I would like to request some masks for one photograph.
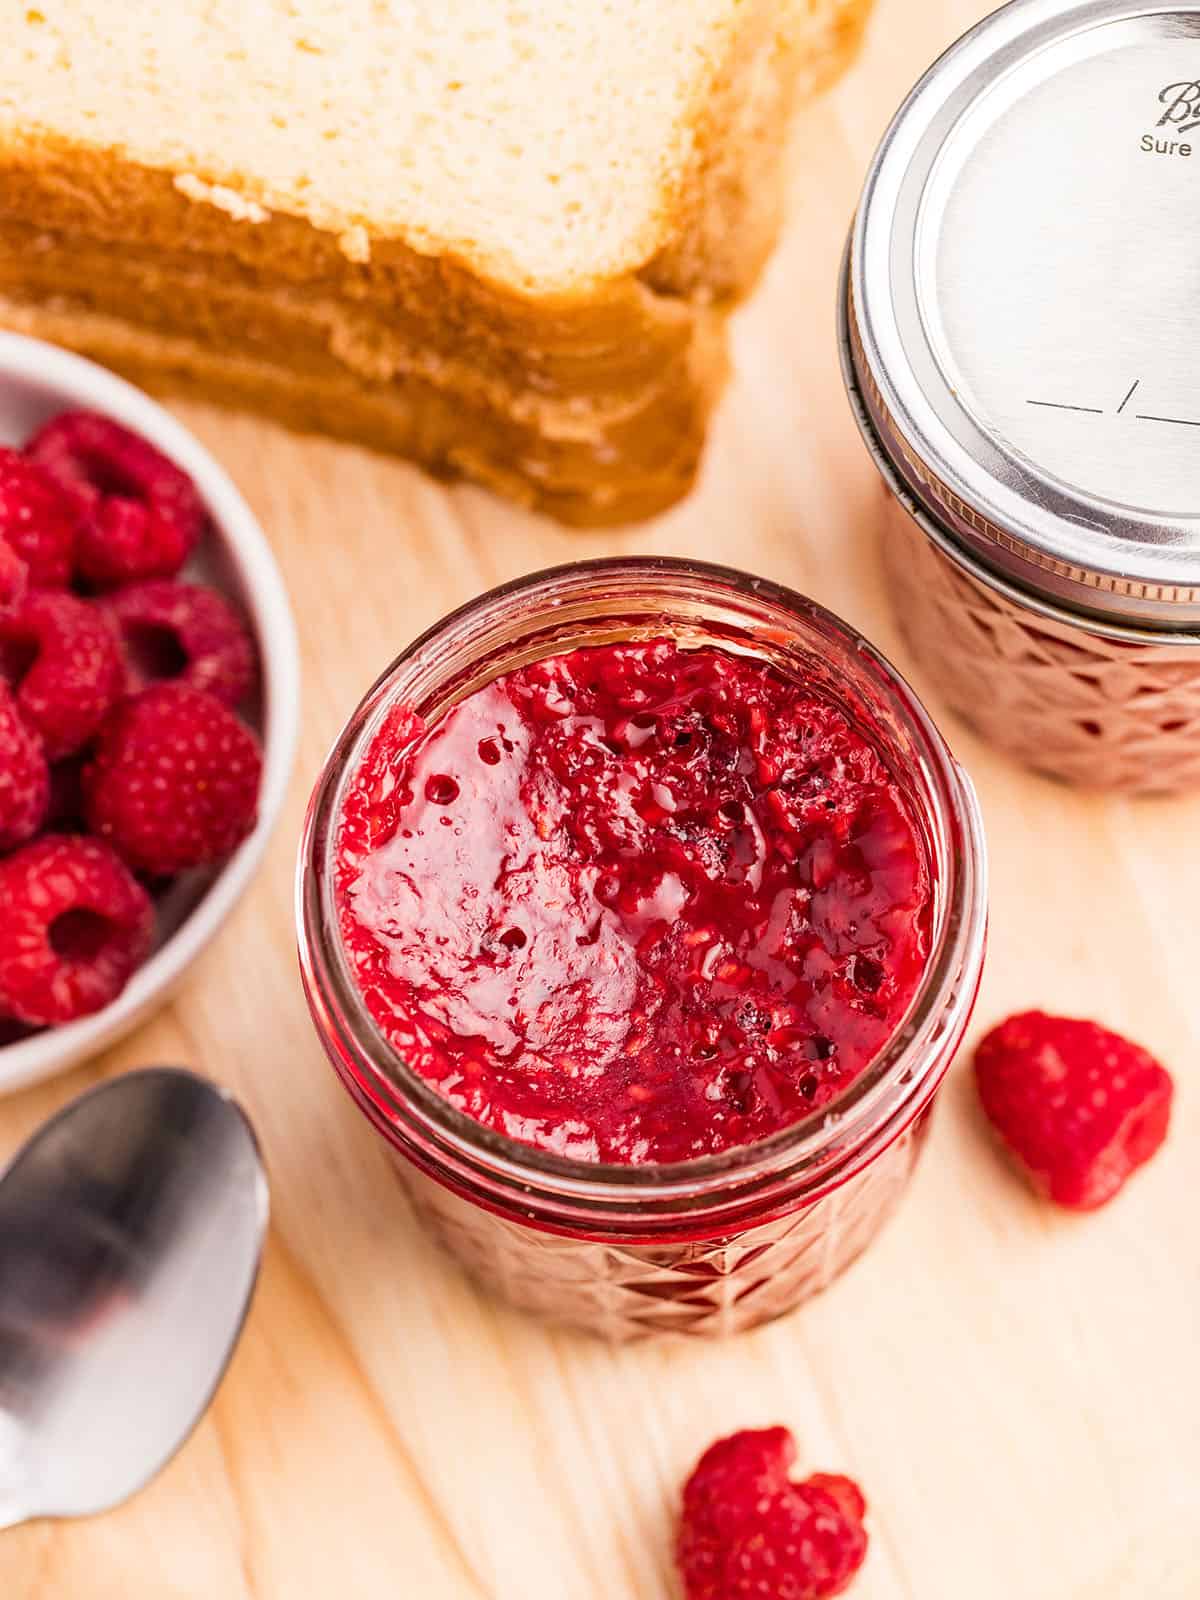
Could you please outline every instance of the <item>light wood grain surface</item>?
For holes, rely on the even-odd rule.
[[[614,1350],[539,1326],[488,1301],[419,1236],[374,1139],[328,1071],[308,1024],[294,966],[289,888],[301,810],[326,745],[375,673],[417,630],[483,587],[546,564],[600,552],[654,551],[735,561],[810,593],[859,625],[908,669],[886,602],[875,551],[880,492],[841,395],[833,325],[835,270],[860,178],[887,117],[922,67],[978,14],[976,0],[882,0],[862,61],[802,122],[792,225],[761,290],[735,326],[736,378],[717,420],[702,482],[690,501],[656,523],[615,535],[572,534],[514,512],[475,490],[438,488],[407,466],[193,407],[182,414],[237,478],[274,540],[297,606],[306,668],[303,738],[290,803],[256,888],[167,1012],[94,1066],[0,1103],[0,1162],[56,1107],[96,1078],[156,1060],[193,1063],[231,1086],[261,1131],[273,1181],[274,1224],[261,1287],[240,1351],[207,1419],[159,1481],[125,1508],[86,1523],[32,1525],[0,1537],[0,1598],[15,1600],[663,1600],[674,1593],[669,1547],[678,1485],[699,1450],[720,1431],[783,1420],[797,1432],[803,1468],[852,1472],[871,1499],[871,1551],[854,1600],[1180,1600],[1200,1594],[1200,1254],[1196,1176],[1200,1154],[1200,800],[1131,804],[1080,796],[1025,774],[975,741],[913,674],[977,781],[987,818],[993,862],[992,946],[975,1029],[1029,1004],[1095,1015],[1158,1051],[1178,1075],[1177,1113],[1169,1146],[1106,1213],[1078,1220],[1036,1204],[991,1154],[974,1106],[964,1057],[952,1074],[913,1193],[878,1245],[827,1295],[784,1321],[730,1344]]]

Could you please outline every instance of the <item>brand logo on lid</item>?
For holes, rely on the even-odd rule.
[[[1158,97],[1166,109],[1156,125],[1160,127],[1171,126],[1182,134],[1200,127],[1200,80],[1173,82],[1163,88]]]

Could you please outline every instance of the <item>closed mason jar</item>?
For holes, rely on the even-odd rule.
[[[889,491],[882,536],[890,591],[909,648],[947,702],[990,741],[1034,768],[1072,783],[1130,792],[1167,792],[1200,784],[1200,364],[1192,358],[1200,333],[1194,218],[1200,152],[1200,85],[1180,51],[1200,27],[1200,3],[1159,6],[1151,0],[1013,0],[975,27],[929,69],[897,113],[870,166],[849,245],[839,300],[843,366],[855,415]]]
[[[855,630],[799,595],[735,571],[682,561],[648,558],[582,562],[523,579],[484,595],[435,625],[391,665],[350,719],[315,786],[300,856],[297,904],[302,975],[316,1029],[331,1062],[365,1118],[390,1148],[417,1210],[438,1237],[478,1278],[521,1307],[619,1341],[665,1330],[706,1336],[741,1330],[778,1315],[830,1282],[869,1244],[909,1182],[934,1098],[967,1023],[978,985],[985,941],[985,858],[980,816],[973,791],[925,711],[893,668]],[[386,714],[402,704],[432,725],[463,697],[522,663],[585,645],[663,637],[748,654],[827,694],[883,754],[912,811],[930,870],[932,911],[929,961],[914,1000],[884,1050],[837,1101],[763,1141],[683,1163],[615,1166],[570,1159],[510,1138],[465,1116],[404,1062],[378,1030],[357,988],[340,938],[335,887],[338,832],[346,788]]]

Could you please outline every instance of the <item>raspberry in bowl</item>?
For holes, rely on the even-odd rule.
[[[30,1083],[92,1055],[128,1031],[160,1002],[225,919],[255,871],[281,804],[293,756],[298,714],[298,651],[283,582],[260,528],[225,473],[181,425],[140,391],[91,363],[35,340],[0,333],[0,659],[0,827],[0,894],[11,911],[0,931],[0,1092]]]
[[[735,1331],[777,1315],[828,1282],[869,1243],[910,1176],[933,1098],[970,1014],[984,951],[985,862],[975,796],[910,690],[859,634],[803,598],[744,574],[687,562],[637,559],[577,563],[493,591],[437,625],[385,672],[340,737],[314,793],[300,860],[301,967],[316,1027],[332,1062],[373,1127],[390,1145],[419,1210],[460,1259],[519,1305],[618,1339],[666,1329],[701,1334]]]

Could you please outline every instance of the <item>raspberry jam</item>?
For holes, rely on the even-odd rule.
[[[619,1341],[669,1331],[724,1335],[772,1319],[828,1284],[868,1246],[907,1189],[938,1089],[971,1014],[984,952],[986,866],[978,808],[969,785],[912,692],[861,635],[808,600],[755,577],[693,562],[644,558],[578,562],[493,590],[444,619],[402,653],[363,700],[337,741],[313,791],[299,863],[299,946],[305,992],[323,1049],[369,1125],[387,1143],[418,1217],[469,1270],[520,1307]]]
[[[898,788],[876,750],[831,702],[762,663],[715,648],[687,649],[666,639],[582,648],[524,665],[471,693],[431,728],[398,707],[377,734],[346,796],[340,847],[342,935],[371,1016],[400,1056],[462,1111],[502,1133],[576,1159],[621,1163],[672,1162],[715,1153],[771,1134],[832,1101],[880,1051],[911,1002],[928,955],[931,887],[925,853]]]

